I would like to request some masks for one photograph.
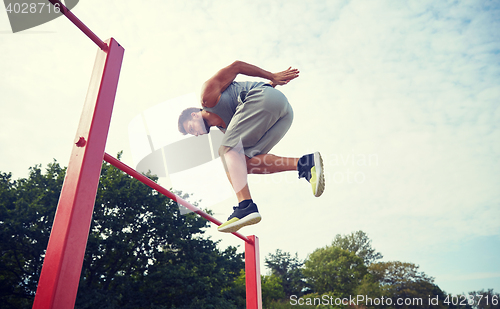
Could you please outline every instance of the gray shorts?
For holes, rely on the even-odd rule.
[[[245,155],[250,158],[260,154],[266,154],[281,140],[291,126],[293,119],[293,110],[286,97],[279,91],[268,85],[254,88],[240,96],[240,101],[226,131],[221,145],[233,148],[243,147]]]

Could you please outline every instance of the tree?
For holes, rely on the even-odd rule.
[[[283,290],[281,279],[273,274],[269,275],[261,275],[261,292],[263,308],[267,308],[272,307],[273,303],[282,299],[285,298],[285,294]],[[244,308],[246,305],[246,292],[245,273],[242,269],[239,276],[235,281],[235,287],[231,290],[232,296],[239,300],[239,304],[238,308]]]
[[[362,259],[353,253],[335,246],[326,246],[328,247],[317,249],[311,253],[305,263],[305,267],[303,271],[307,281],[312,284],[314,292],[320,294],[330,292],[334,292],[342,297],[349,297],[349,295],[354,295],[355,290],[367,272],[367,268],[364,264]]]
[[[285,293],[281,279],[272,273],[271,275],[267,275],[261,276],[262,296],[263,304],[264,308],[269,307],[270,303],[282,299],[286,297]]]
[[[343,249],[351,252],[362,258],[364,262],[367,266],[384,257],[380,252],[375,252],[371,245],[371,241],[366,233],[360,230],[347,235],[343,236],[338,233],[332,243],[332,246],[336,246]]]
[[[447,305],[451,309],[500,309],[500,293],[494,293],[493,289],[483,290],[475,291],[470,292],[464,295],[446,295],[443,303]]]
[[[494,293],[493,289],[489,289],[487,290],[483,290],[470,292],[469,295],[473,295],[476,296],[475,299],[475,304],[476,308],[481,309],[500,309],[500,294],[498,293]]]
[[[297,252],[293,258],[290,253],[281,251],[280,249],[277,249],[275,254],[269,254],[265,259],[266,266],[271,270],[271,274],[274,275],[281,280],[284,292],[287,297],[294,295],[301,296],[306,285],[302,272],[302,267],[304,263],[297,257]]]
[[[177,204],[108,164],[103,164],[86,251],[75,308],[236,308],[242,304],[233,295],[234,281],[243,267],[242,254],[236,253],[236,248],[230,247],[223,251],[217,249],[217,244],[203,235],[208,222],[193,213],[185,215],[180,214]],[[64,170],[54,163],[48,167],[46,174],[42,175],[40,167],[32,168],[28,179],[12,180],[10,174],[1,174],[0,181],[0,253],[0,271],[1,285],[0,300],[3,308],[30,308],[32,303],[48,238],[64,175]]]
[[[13,181],[10,173],[0,173],[0,302],[3,308],[31,308],[43,260],[43,255],[47,245],[50,231],[65,172],[66,171],[55,162],[48,165],[45,174],[42,174],[40,166],[30,167],[29,178]]]
[[[395,307],[407,309],[418,308],[443,308],[447,307],[443,303],[445,296],[444,292],[434,283],[434,279],[419,270],[419,266],[412,263],[407,263],[396,261],[391,262],[384,262],[374,263],[369,266],[368,270],[371,276],[367,277],[368,281],[379,285],[379,290],[374,290],[383,296],[391,298]],[[437,304],[429,304],[429,299],[436,298],[439,300]],[[401,304],[397,304],[398,298],[407,302]],[[368,283],[365,281],[361,286]]]
[[[375,279],[384,285],[391,285],[404,284],[414,282],[423,281],[432,282],[435,280],[433,278],[420,271],[418,266],[412,263],[407,263],[396,261],[391,262],[381,262],[373,264],[369,266],[369,272],[373,275]]]

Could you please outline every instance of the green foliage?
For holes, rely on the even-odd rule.
[[[384,299],[391,298],[390,292],[388,291],[387,286],[381,285],[378,281],[374,280],[372,274],[366,274],[359,285],[356,289],[356,295],[362,295],[366,299],[376,299],[380,300]],[[385,302],[374,306],[369,303],[365,301],[363,305],[368,308],[375,308],[379,309],[392,308],[394,307],[390,306]]]
[[[239,275],[235,280],[233,284],[230,289],[226,290],[229,295],[230,293],[231,299],[234,299],[236,304],[237,304],[237,308],[244,308],[246,304],[246,292],[245,273],[244,269],[241,269]]]
[[[323,294],[314,293],[305,295],[301,299],[296,301],[291,299],[291,304],[293,305],[295,304],[306,307],[313,306],[314,308],[333,309],[338,309],[342,308],[343,309],[347,307],[347,305],[342,304],[342,296],[334,292],[321,293]]]
[[[11,174],[0,173],[0,285],[0,302],[3,308],[31,308],[31,306],[41,269],[44,251],[47,245],[50,231],[62,184],[64,178],[65,170],[55,162],[49,165],[44,175],[39,165],[30,169],[29,178],[15,181],[11,179]]]
[[[308,258],[305,263],[304,274],[312,285],[314,292],[320,294],[334,291],[341,297],[347,297],[354,294],[356,288],[367,273],[367,269],[361,258],[346,250],[333,246],[328,246],[324,248],[316,249]]]
[[[216,243],[202,237],[204,227],[208,225],[207,221],[193,213],[181,216],[177,204],[111,166],[105,164],[102,170],[88,245],[77,300],[77,308],[100,308],[102,303],[111,308],[208,308],[222,306],[230,309],[236,305],[237,300],[231,299],[229,291],[243,266],[242,256],[236,253],[236,248],[229,248],[221,253],[216,247]]]
[[[456,305],[464,301],[464,297],[447,295],[434,283],[434,279],[423,272],[415,264],[396,261],[392,262],[375,262],[383,256],[371,247],[371,242],[363,231],[359,231],[347,236],[337,235],[331,246],[315,250],[307,259],[301,273],[302,279],[310,283],[314,293],[301,296],[293,294],[281,300],[273,300],[264,307],[269,309],[302,308],[343,308],[347,307],[362,309],[370,308],[385,309],[401,308],[408,309],[426,308],[431,309],[500,309],[499,301],[500,295],[492,290],[485,291],[471,292],[466,305]],[[272,255],[265,261],[274,273],[289,276],[287,267],[280,267],[290,258],[290,254],[277,250],[277,254]]]
[[[483,290],[475,291],[470,292],[464,295],[456,296],[458,295],[445,295],[444,298],[443,303],[451,309],[500,309],[500,293],[494,293],[493,289]]]
[[[261,274],[261,291],[263,307],[268,308],[275,302],[284,298],[285,296],[281,282],[281,279],[273,274],[269,276],[264,275],[263,277]],[[238,304],[241,304],[237,307],[245,307],[246,303],[246,292],[245,277],[245,273],[242,269],[239,276],[235,281],[234,287],[231,291]]]
[[[343,236],[338,233],[332,243],[332,246],[335,246],[351,252],[362,258],[364,262],[367,266],[376,261],[383,258],[382,254],[378,252],[375,252],[371,245],[371,241],[366,233],[362,231],[358,231],[352,233],[348,235]]]
[[[470,292],[469,295],[473,295],[475,296],[474,300],[475,300],[474,306],[478,309],[500,309],[500,293],[494,293],[493,289],[489,289],[487,290],[483,290]]]
[[[243,267],[242,255],[237,253],[233,246],[223,251],[216,248],[218,244],[203,236],[207,221],[194,214],[181,215],[177,204],[108,164],[103,164],[86,251],[75,308],[238,308],[242,307],[241,299],[234,296],[235,280]],[[3,308],[30,308],[32,303],[64,175],[64,169],[54,162],[43,175],[39,166],[31,169],[29,178],[12,181],[10,174],[0,174],[0,237],[1,241],[0,276],[0,302]]]
[[[262,299],[264,308],[266,308],[272,303],[270,302],[276,301],[282,299],[286,297],[284,289],[281,278],[280,278],[274,274],[268,275],[261,276]]]
[[[297,257],[297,252],[293,258],[290,253],[281,251],[280,249],[277,249],[275,254],[269,254],[265,259],[265,265],[272,271],[270,272],[281,280],[284,292],[286,296],[295,295],[301,296],[306,285],[302,271],[303,262]]]
[[[419,266],[411,263],[396,262],[382,262],[371,264],[368,268],[370,275],[366,276],[358,288],[358,293],[374,298],[390,297],[395,305],[398,299],[406,300],[410,303],[401,305],[395,307],[407,309],[415,308],[445,308],[442,302],[444,294],[438,286],[434,284],[434,279],[424,273],[419,271]],[[429,298],[438,297],[439,301],[436,305],[429,305]],[[386,308],[391,306],[382,306]]]
[[[213,241],[203,235],[208,222],[195,214],[181,215],[177,204],[111,166],[103,163],[75,308],[81,309],[176,308],[244,308],[246,295],[242,256],[233,246],[221,251]],[[438,309],[500,309],[498,301],[500,295],[491,290],[468,293],[477,296],[465,305],[459,304],[436,285],[433,278],[420,271],[416,264],[399,262],[377,262],[383,256],[372,248],[371,241],[364,232],[358,231],[345,236],[337,235],[330,246],[318,249],[311,253],[305,263],[289,253],[278,250],[264,259],[272,274],[261,277],[263,307],[267,309],[302,308],[317,308],[338,309],[346,307],[388,309],[398,308],[407,309],[427,308]],[[0,303],[2,308],[31,308],[65,172],[55,161],[43,173],[39,165],[31,168],[27,179],[12,180],[11,174],[0,173]],[[334,301],[358,295],[373,299],[391,299],[393,304],[341,304]],[[396,299],[423,300],[417,303],[396,305]],[[429,305],[428,298],[439,299],[439,303]],[[315,292],[303,296],[304,291]]]
[[[385,285],[389,285],[404,284],[414,282],[423,281],[427,281],[432,283],[434,280],[433,278],[428,276],[424,273],[419,271],[419,266],[412,263],[407,263],[396,261],[391,262],[381,262],[373,264],[368,267],[370,272],[376,280]]]
[[[273,301],[266,306],[265,306],[262,308],[269,309],[285,309],[306,308],[316,308],[316,306],[302,305],[301,304],[299,308],[297,304],[293,305],[291,304],[289,299],[285,299],[281,300]]]

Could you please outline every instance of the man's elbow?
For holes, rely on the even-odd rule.
[[[238,74],[241,72],[241,68],[243,64],[244,66],[244,62],[237,60],[236,60],[229,66],[234,73]]]

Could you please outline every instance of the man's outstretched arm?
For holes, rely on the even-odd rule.
[[[202,86],[202,105],[206,107],[212,107],[216,105],[223,91],[228,87],[238,74],[241,74],[254,77],[258,77],[270,80],[270,84],[274,87],[277,85],[285,85],[290,81],[298,77],[299,71],[290,67],[285,71],[274,73],[264,70],[254,65],[240,61],[236,61],[219,71]]]

